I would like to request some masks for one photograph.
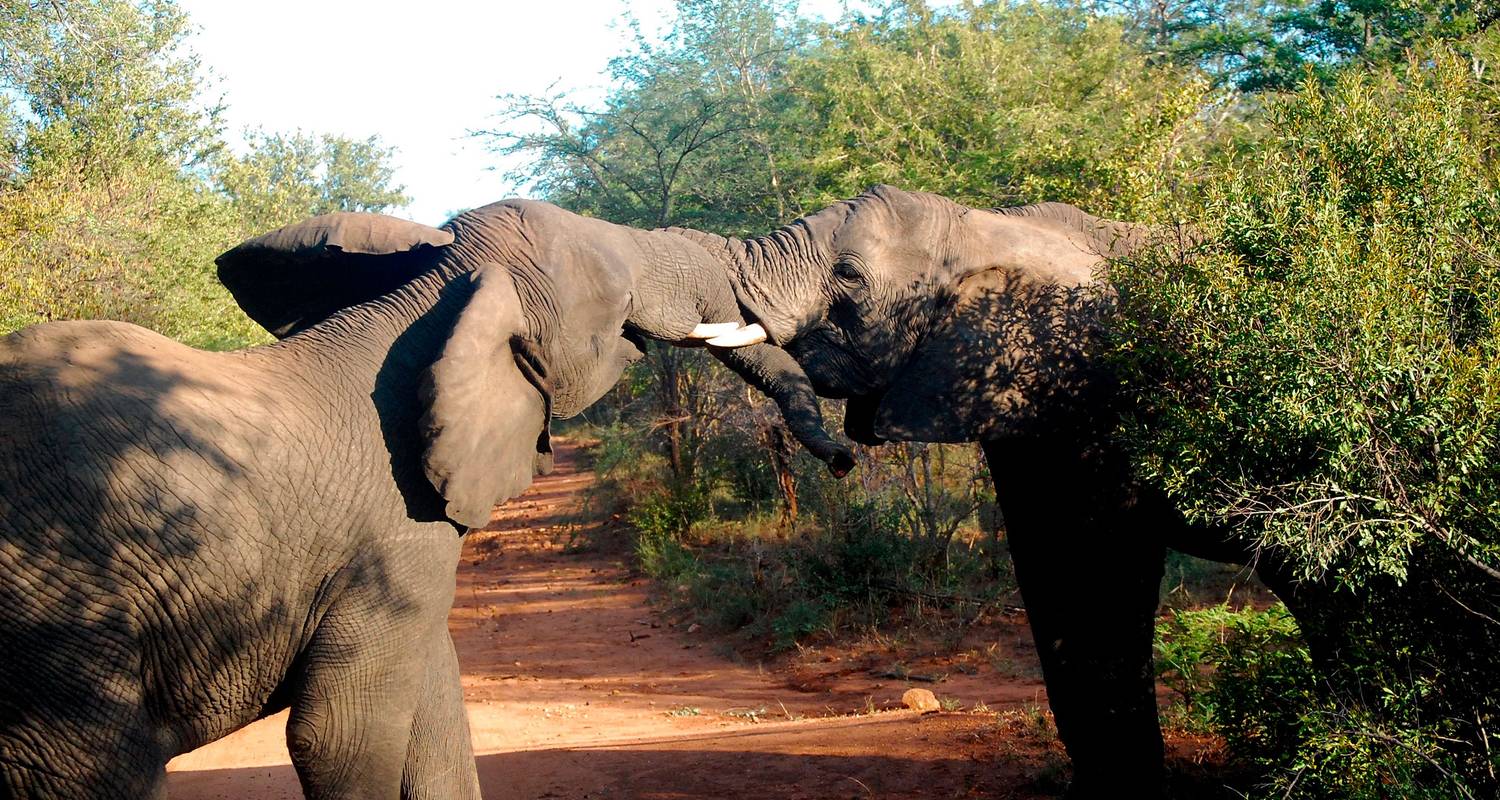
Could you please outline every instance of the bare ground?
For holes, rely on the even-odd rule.
[[[1066,782],[1065,760],[1044,712],[1046,701],[1023,613],[1001,614],[973,628],[964,646],[902,652],[890,641],[810,649],[767,663],[745,658],[728,640],[707,634],[653,605],[647,581],[630,572],[626,550],[608,544],[607,521],[579,519],[580,500],[594,479],[572,446],[562,446],[554,474],[540,478],[528,493],[497,511],[490,525],[466,539],[450,626],[458,651],[481,783],[486,798],[721,798],[747,796],[777,800],[837,798],[1051,798]],[[174,800],[299,798],[301,794],[283,742],[284,712],[175,760],[168,767],[168,796]],[[899,696],[911,686],[930,688],[954,710],[923,714],[899,708]],[[1213,753],[1212,743],[1177,738],[1171,744],[1175,762],[1188,767]],[[927,681],[889,678],[898,657],[902,669]]]

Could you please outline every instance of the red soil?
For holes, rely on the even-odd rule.
[[[747,660],[727,641],[689,626],[652,604],[648,582],[631,573],[622,547],[595,546],[571,552],[568,542],[610,540],[598,521],[577,522],[582,494],[593,481],[574,448],[563,445],[555,472],[496,513],[489,527],[467,537],[450,626],[457,647],[481,782],[486,798],[861,798],[1053,798],[1065,779],[1065,760],[1047,725],[1044,694],[1022,612],[987,619],[964,638],[975,646],[915,657],[903,646],[902,662],[908,673],[942,680],[916,683],[884,676],[896,660],[889,642],[807,650],[767,664]],[[176,800],[300,798],[283,740],[284,713],[174,760],[168,767],[168,796]],[[897,708],[902,692],[912,686],[926,687],[961,710],[922,714]],[[1177,749],[1202,750],[1199,743],[1186,742]]]

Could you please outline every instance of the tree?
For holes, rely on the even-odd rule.
[[[199,60],[184,45],[189,31],[187,16],[172,0],[101,0],[65,4],[48,0],[0,0],[0,18],[7,20],[0,32],[0,85],[25,109],[15,130],[21,155],[18,172],[30,175],[63,168],[81,175],[100,177],[148,166],[171,170],[190,169],[206,162],[220,148],[220,105],[198,102],[204,87]]]
[[[678,0],[676,24],[660,43],[652,43],[631,20],[636,32],[634,50],[611,60],[609,71],[615,85],[600,108],[573,103],[564,92],[535,96],[501,95],[500,128],[475,132],[500,155],[527,155],[528,162],[507,177],[533,183],[543,196],[577,211],[621,223],[651,226],[684,225],[741,233],[784,221],[789,191],[777,152],[783,145],[781,112],[786,102],[780,82],[787,61],[803,36],[789,5],[778,0]]]
[[[253,131],[246,134],[249,150],[244,156],[226,159],[217,176],[218,185],[242,216],[247,231],[265,231],[314,215],[342,211],[380,211],[410,202],[400,186],[392,186],[393,169],[389,164],[394,150],[383,146],[376,135],[362,140],[324,134],[319,136],[301,133],[282,134]]]
[[[5,171],[0,191],[0,278],[8,290],[0,301],[0,328],[7,330],[51,318],[104,317],[137,322],[198,344],[228,346],[264,337],[212,278],[211,259],[237,236],[223,201],[206,190],[201,176],[220,146],[217,102],[201,103],[204,83],[197,60],[186,46],[187,18],[171,0],[96,0],[66,4],[41,0],[0,1],[0,88],[10,101]]]
[[[207,83],[187,41],[189,20],[173,0],[0,0],[0,95],[8,100],[0,114],[0,265],[0,332],[51,319],[110,318],[138,323],[199,346],[234,347],[266,340],[267,335],[244,316],[215,278],[213,257],[250,233],[324,210],[382,208],[405,199],[389,185],[388,151],[376,141],[261,135],[265,151],[235,160],[224,153],[218,100],[204,98]],[[270,179],[266,173],[283,158],[295,165]]]
[[[1349,63],[1375,67],[1399,64],[1409,49],[1430,38],[1456,42],[1486,27],[1496,19],[1497,6],[1485,0],[1208,0],[1096,0],[1086,5],[1097,11],[1121,16],[1134,36],[1163,58],[1199,65],[1222,82],[1248,92],[1293,90],[1309,70],[1325,83]]]
[[[1169,65],[1153,65],[1145,52],[1128,40],[1119,22],[1053,6],[989,2],[940,13],[917,1],[898,4],[880,16],[822,32],[821,45],[793,63],[791,83],[810,121],[801,204],[817,207],[882,182],[941,194],[978,207],[1049,200],[1073,202],[1096,214],[1140,218],[1150,215],[1144,200],[1183,174],[1204,149],[1206,133],[1219,118],[1205,83],[1192,73]]]

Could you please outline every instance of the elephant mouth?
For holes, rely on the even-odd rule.
[[[876,432],[876,418],[883,399],[883,394],[855,396],[848,399],[845,410],[844,429],[846,435],[857,443],[869,446],[879,446],[887,441]]]

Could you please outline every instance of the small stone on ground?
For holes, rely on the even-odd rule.
[[[901,703],[907,708],[922,712],[939,711],[941,706],[934,693],[929,690],[920,688],[908,689],[902,696]]]

